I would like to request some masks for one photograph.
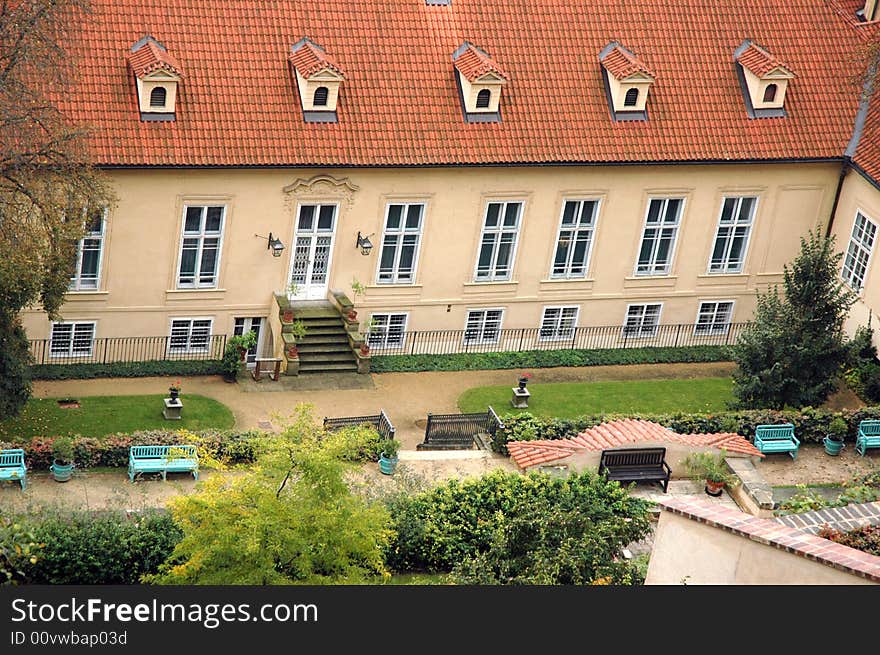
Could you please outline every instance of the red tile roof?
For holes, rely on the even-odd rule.
[[[748,440],[734,433],[688,434],[684,435],[676,433],[656,423],[642,420],[625,419],[601,424],[588,429],[571,439],[509,442],[507,448],[513,461],[522,469],[566,458],[577,452],[596,451],[627,446],[637,443],[651,442],[664,443],[676,443],[698,448],[712,447],[743,455],[765,457]]]
[[[858,85],[851,81],[857,29],[824,0],[727,0],[723,3],[687,0],[642,3],[636,16],[629,0],[511,2],[507,0],[455,0],[450,6],[427,6],[423,0],[278,0],[255,7],[251,0],[91,0],[91,13],[68,22],[68,52],[77,65],[75,84],[58,102],[72,120],[90,125],[93,155],[100,164],[132,166],[385,166],[538,163],[714,161],[841,158],[851,135],[859,97]],[[141,122],[137,108],[136,88],[124,60],[133,42],[151,32],[181,63],[188,76],[179,89],[175,122]],[[305,123],[285,59],[304,33],[332,54],[349,78],[340,93],[337,124]],[[748,117],[732,63],[733,51],[748,37],[789,63],[799,76],[786,91],[787,118],[755,121]],[[648,101],[649,121],[615,122],[609,116],[598,53],[612,39],[649,58],[657,81]],[[478,44],[503,64],[510,79],[501,102],[502,121],[493,123],[464,122],[450,56],[465,40]]]
[[[642,62],[631,53],[618,44],[614,47],[601,59],[602,63],[611,75],[620,80],[625,79],[636,73],[641,73],[654,78],[654,73]]]
[[[476,47],[472,44],[466,42],[465,49],[454,59],[454,65],[470,83],[489,73],[493,73],[506,80],[510,78],[485,51]]]
[[[303,41],[289,57],[289,60],[303,78],[307,78],[324,69],[329,69],[333,71],[344,78],[344,75],[341,69],[331,57],[322,49],[308,39],[304,39]]]
[[[183,78],[182,67],[170,53],[163,49],[153,40],[148,38],[146,42],[134,52],[128,53],[128,60],[134,74],[140,78],[153,72],[162,69]]]
[[[743,67],[751,72],[756,76],[760,78],[777,68],[781,68],[790,74],[792,70],[777,58],[762,48],[751,42],[746,48],[736,59]]]

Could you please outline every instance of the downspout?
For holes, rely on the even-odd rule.
[[[851,166],[851,157],[845,156],[843,160],[834,198],[827,227],[825,234],[826,238],[830,236],[832,231],[838,205],[844,181]]]

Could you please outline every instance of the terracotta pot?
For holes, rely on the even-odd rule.
[[[247,350],[248,349],[242,348],[240,350],[240,359],[243,363],[246,360]]]
[[[353,321],[357,319],[357,314],[356,310],[349,310],[347,314],[348,319]]]
[[[289,358],[294,358],[298,357],[298,349],[296,346],[292,346],[287,348],[287,354]]]
[[[282,313],[282,322],[287,323],[292,323],[294,319],[294,313],[292,309],[288,310],[284,310]]]
[[[365,356],[369,354],[370,350],[368,345],[364,344],[360,346],[360,353]]]
[[[706,480],[705,492],[711,496],[720,496],[724,487],[724,483],[720,482],[715,482]]]

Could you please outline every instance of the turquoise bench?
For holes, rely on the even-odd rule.
[[[864,420],[860,422],[858,432],[855,449],[861,456],[865,455],[867,449],[872,448],[880,448],[880,420]]]
[[[128,474],[131,482],[134,482],[136,476],[146,473],[162,473],[163,480],[167,479],[167,472],[191,472],[197,481],[199,462],[196,447],[192,445],[148,445],[130,447]]]
[[[23,492],[26,488],[26,468],[23,449],[7,449],[5,450],[0,450],[0,480],[17,481],[20,483]]]
[[[774,425],[758,425],[755,432],[754,445],[762,454],[786,452],[794,459],[796,459],[800,441],[794,436],[794,426],[791,424],[778,424]]]

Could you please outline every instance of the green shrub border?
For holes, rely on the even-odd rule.
[[[223,373],[221,360],[152,360],[141,362],[120,362],[101,364],[88,363],[76,364],[41,364],[31,366],[32,380],[55,380],[109,378],[124,378],[177,375],[215,375]]]
[[[371,373],[395,372],[485,370],[520,368],[532,368],[667,363],[686,363],[732,361],[731,346],[686,346],[682,347],[657,347],[575,350],[540,350],[509,352],[469,353],[438,355],[423,354],[415,355],[373,355],[371,362]]]

